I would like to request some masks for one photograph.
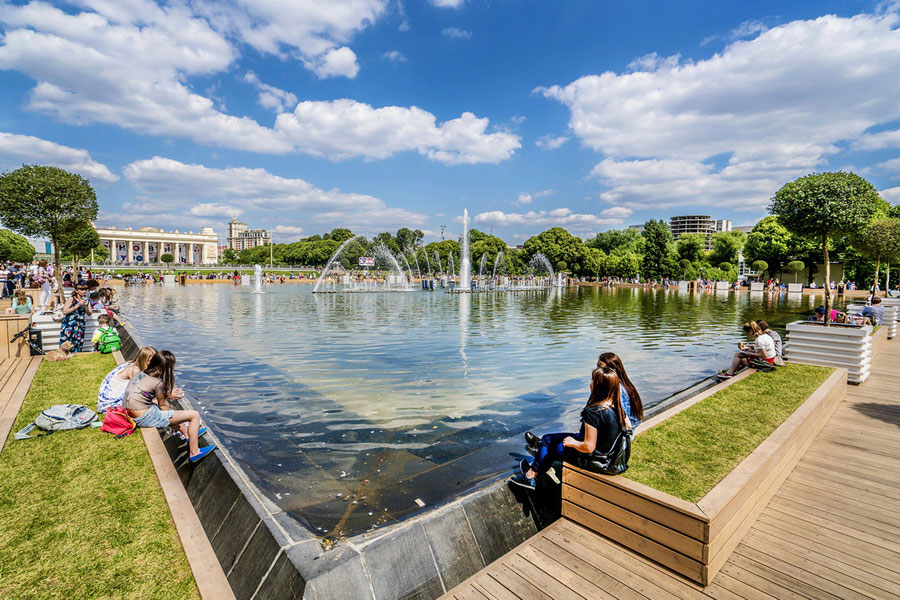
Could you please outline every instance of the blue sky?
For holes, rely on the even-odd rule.
[[[705,213],[743,225],[763,217],[769,199],[784,182],[814,171],[852,169],[868,177],[892,203],[900,202],[900,8],[896,2],[707,2],[468,0],[184,0],[160,4],[150,0],[85,0],[57,3],[0,0],[0,170],[10,170],[24,163],[57,164],[91,178],[102,206],[98,224],[187,230],[211,225],[222,235],[232,214],[254,227],[274,228],[279,242],[344,226],[366,234],[408,226],[424,229],[428,242],[459,231],[459,216],[466,207],[474,225],[514,243],[557,224],[581,236],[675,214]]]

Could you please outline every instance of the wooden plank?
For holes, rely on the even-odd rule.
[[[633,513],[638,513],[655,522],[698,540],[708,541],[708,519],[691,515],[662,503],[634,493],[627,489],[619,486],[607,485],[603,481],[592,478],[574,470],[567,469],[564,473],[565,484],[590,493]]]
[[[843,600],[842,598],[819,588],[809,580],[813,579],[801,573],[800,577],[777,570],[777,565],[768,562],[764,563],[749,559],[741,553],[745,546],[739,546],[737,550],[729,564],[733,564],[747,571],[772,582],[786,591],[784,595],[797,594],[804,598],[819,600]]]
[[[847,500],[834,495],[824,496],[818,493],[800,488],[792,488],[788,490],[782,490],[778,497],[785,501],[820,509],[834,515],[839,519],[852,522],[857,522],[882,528],[887,533],[892,533],[894,537],[900,537],[900,512],[896,506],[891,509],[885,509],[875,506]]]
[[[490,600],[489,597],[484,595],[477,589],[473,587],[468,587],[458,592],[453,596],[455,600]]]
[[[900,544],[881,538],[859,527],[846,526],[823,517],[814,511],[800,511],[792,507],[773,503],[769,508],[783,515],[788,519],[793,518],[824,527],[826,529],[862,542],[889,550],[893,552],[900,552]]]
[[[846,527],[851,528],[860,533],[868,534],[870,543],[875,543],[885,547],[900,551],[900,543],[896,542],[897,538],[884,530],[878,523],[865,523],[844,518],[838,513],[831,513],[819,507],[804,505],[781,498],[775,498],[772,503],[773,509],[784,511],[793,511],[820,518],[825,521],[842,523]]]
[[[514,555],[509,557],[504,564],[519,576],[551,598],[568,597],[587,600],[588,596],[577,592],[562,582],[562,574],[572,574],[565,569],[558,568],[558,564],[553,561],[556,567],[545,564],[536,565],[531,563],[520,555],[527,550],[528,546],[522,548]]]
[[[518,558],[522,561],[526,570],[531,566],[532,571],[536,567],[550,576],[557,584],[555,588],[544,587],[545,591],[551,591],[555,589],[554,598],[565,597],[570,595],[565,588],[571,591],[571,594],[590,600],[597,598],[612,600],[619,598],[630,598],[634,600],[645,600],[640,596],[626,588],[619,590],[625,586],[614,580],[607,580],[605,587],[600,587],[572,570],[567,563],[562,563],[543,553],[530,545],[522,548],[518,554]]]
[[[519,600],[519,597],[508,590],[488,575],[486,571],[483,571],[480,577],[470,583],[472,587],[492,600]]]
[[[38,356],[25,359],[15,359],[18,366],[25,366],[25,370],[19,380],[19,384],[9,396],[0,415],[0,451],[1,453],[9,436],[27,392],[40,365],[42,360],[42,356]]]
[[[873,481],[870,479],[863,479],[849,472],[845,473],[837,473],[830,469],[824,469],[810,463],[806,460],[801,460],[795,467],[794,471],[809,477],[821,479],[843,487],[847,489],[858,489],[870,493],[890,498],[896,497],[896,488]]]
[[[706,572],[706,567],[701,563],[627,529],[619,525],[563,500],[563,505],[568,507],[570,513],[577,516],[577,522],[595,531],[608,538],[620,543],[661,564],[697,582],[703,582]]]
[[[6,394],[8,398],[13,393],[21,378],[22,374],[30,361],[30,357],[25,359],[21,359],[13,358],[9,359],[12,363],[12,368],[8,370],[0,380],[0,395]],[[11,386],[8,385],[12,382]]]
[[[706,562],[706,554],[707,545],[698,540],[691,538],[648,519],[642,515],[633,513],[578,489],[564,485],[562,491],[562,499],[571,503],[594,514],[614,522],[625,528],[685,555],[699,562]]]
[[[719,573],[715,579],[716,584],[732,591],[748,600],[806,600],[804,596],[795,593],[780,586],[775,582],[733,564],[729,563]]]
[[[867,506],[873,506],[881,509],[894,511],[898,513],[898,519],[900,519],[900,504],[896,500],[870,493],[860,489],[840,487],[822,480],[806,477],[795,469],[788,478],[783,485],[783,490],[804,490],[819,494],[829,494],[845,502]]]
[[[524,579],[508,567],[505,562],[497,565],[488,572],[488,576],[522,600],[554,600],[554,597],[547,594]]]

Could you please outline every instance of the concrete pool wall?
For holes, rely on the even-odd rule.
[[[343,539],[333,545],[314,534],[263,496],[233,459],[221,448],[195,466],[187,461],[186,445],[170,437],[163,441],[237,599],[298,598],[317,600],[336,598],[384,600],[436,598],[533,535],[559,515],[554,509],[540,511],[529,498],[524,505],[513,495],[505,481],[507,474],[500,474],[479,489],[392,526]],[[125,326],[122,331],[124,358],[133,359],[142,342],[132,328]]]

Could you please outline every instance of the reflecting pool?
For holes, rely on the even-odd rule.
[[[579,410],[586,400],[591,369],[602,351],[618,352],[648,407],[726,367],[741,335],[740,324],[752,318],[764,318],[776,328],[811,313],[814,301],[808,296],[731,293],[689,294],[671,290],[612,289],[589,287],[530,292],[462,295],[420,291],[402,294],[312,294],[310,285],[272,284],[256,295],[246,286],[200,284],[174,288],[132,287],[122,289],[119,303],[144,342],[176,353],[179,383],[195,396],[206,422],[264,495],[320,536],[348,535],[392,523],[445,501],[511,469],[523,451],[522,432],[550,427],[577,430]]]

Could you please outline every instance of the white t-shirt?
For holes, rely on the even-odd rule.
[[[775,343],[772,337],[767,334],[762,334],[755,339],[755,349],[760,352],[763,358],[770,359],[776,357]]]

